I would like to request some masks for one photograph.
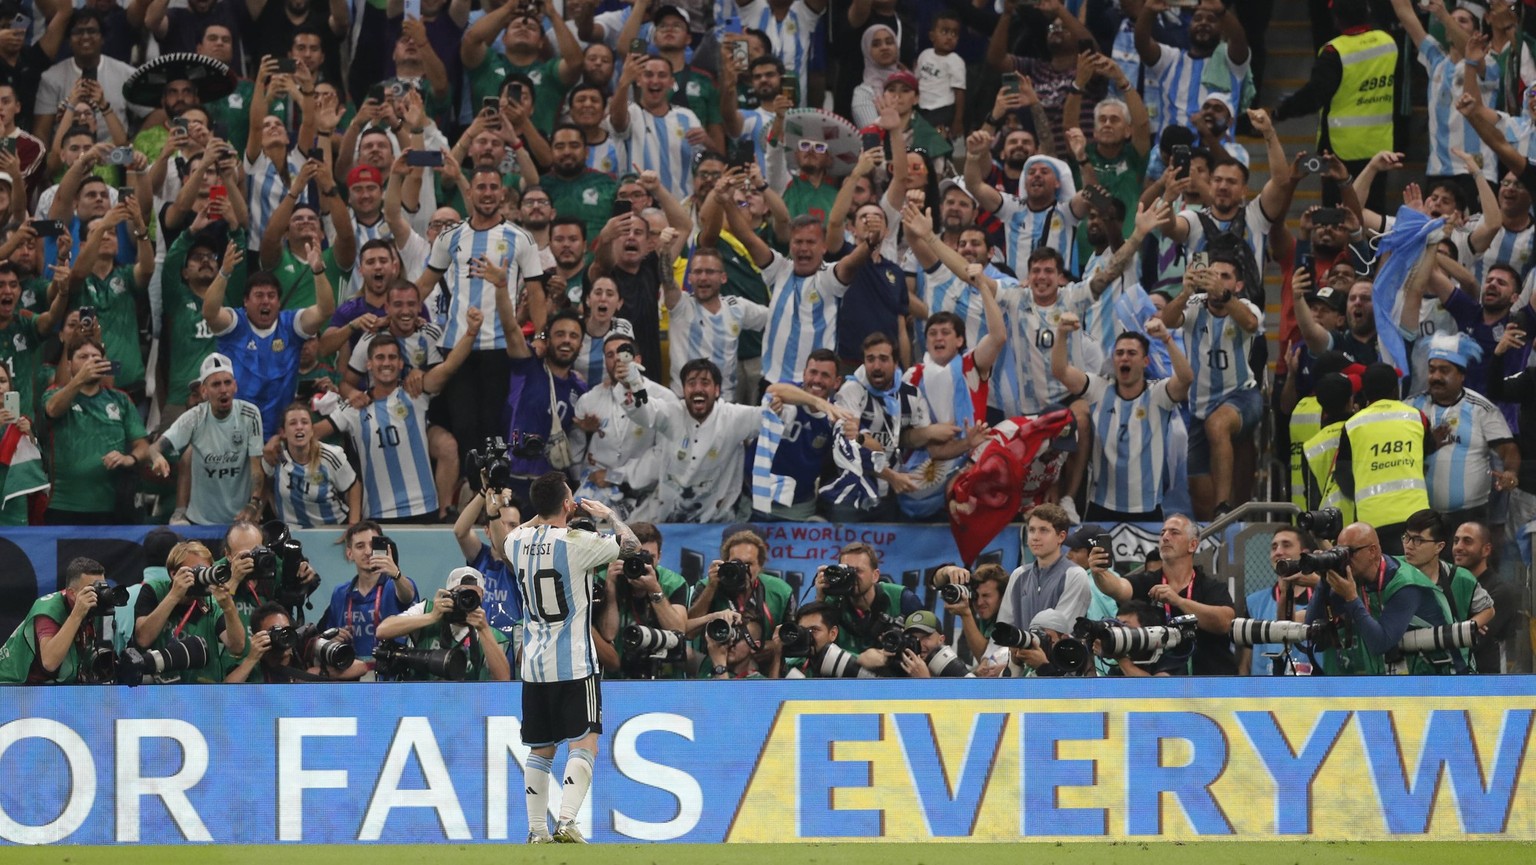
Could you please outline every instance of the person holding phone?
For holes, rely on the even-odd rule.
[[[86,239],[70,273],[69,281],[72,307],[95,307],[103,340],[111,357],[122,364],[120,372],[114,375],[114,387],[127,393],[137,401],[142,400],[145,390],[145,365],[139,346],[139,322],[141,310],[147,308],[149,283],[154,270],[154,251],[139,207],[133,201],[124,201],[99,218],[84,223]],[[119,225],[128,225],[137,245],[137,262],[131,265],[117,265]]]
[[[727,127],[737,129],[732,135],[739,135],[739,117],[734,100],[735,80],[728,81],[731,98],[723,101],[712,75],[687,63],[691,40],[691,19],[688,11],[680,5],[663,4],[658,0],[635,0],[634,9],[619,34],[617,45],[628,45],[639,33],[639,29],[648,12],[654,10],[649,48],[654,48],[656,56],[666,59],[671,67],[676,89],[686,107],[699,119],[705,131],[708,147],[715,152],[726,153]],[[731,115],[736,115],[738,123],[727,123]],[[729,66],[731,59],[725,58],[721,67]]]
[[[100,341],[92,338],[68,346],[65,360],[70,378],[65,384],[50,388],[45,394],[45,411],[50,421],[52,458],[52,494],[44,520],[46,525],[114,525],[135,521],[118,507],[118,482],[129,478],[126,470],[150,463],[153,453],[138,412],[127,393],[104,385],[113,368]]]
[[[0,361],[0,446],[13,455],[9,463],[0,466],[0,489],[7,490],[12,497],[0,504],[0,525],[11,526],[28,525],[30,494],[47,489],[47,479],[37,446],[28,407],[24,406],[21,393],[14,389],[15,383],[9,366]]]
[[[376,630],[380,622],[409,608],[419,595],[416,584],[401,572],[394,543],[386,537],[380,524],[371,520],[361,520],[347,527],[341,538],[345,558],[357,569],[354,578],[334,590],[328,607],[320,620],[322,629],[341,628],[347,630],[357,658],[371,658],[377,643]]]
[[[690,109],[673,105],[668,98],[676,83],[670,62],[659,56],[632,55],[626,63],[620,77],[620,84],[610,102],[609,118],[616,137],[628,144],[633,169],[639,171],[655,171],[665,180],[668,192],[680,202],[693,193],[693,176],[690,170],[695,156],[708,142],[707,133],[698,117]],[[638,101],[631,102],[631,90],[638,91]]]
[[[0,261],[0,367],[6,371],[7,391],[16,393],[17,410],[12,413],[14,418],[34,415],[37,407],[35,384],[40,366],[42,342],[64,323],[67,315],[69,294],[67,290],[56,291],[48,309],[39,315],[22,308],[23,270],[13,261]],[[54,273],[55,280],[68,280],[68,270],[56,266]],[[30,231],[26,223],[18,232]]]
[[[68,16],[67,37],[70,56],[52,65],[42,76],[38,86],[33,127],[34,134],[42,141],[52,141],[58,117],[56,111],[74,91],[77,81],[87,79],[84,91],[91,109],[100,113],[110,113],[128,123],[129,116],[140,119],[147,115],[149,109],[128,105],[123,95],[124,86],[135,68],[103,53],[106,19],[101,11],[88,6],[74,9]]]
[[[532,123],[545,136],[553,129],[566,90],[580,78],[583,70],[583,51],[568,24],[549,0],[531,6],[512,0],[485,14],[466,30],[460,48],[460,58],[469,77],[472,104],[479,105],[484,98],[499,96],[502,83],[514,74],[526,75],[534,82]],[[537,9],[542,9],[550,21],[556,44],[552,57],[545,59],[546,39]],[[491,44],[499,36],[503,41],[504,53],[491,50]]]

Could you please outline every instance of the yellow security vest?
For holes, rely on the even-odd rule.
[[[1304,443],[1304,454],[1312,488],[1320,492],[1318,507],[1334,507],[1341,511],[1344,524],[1356,522],[1354,501],[1344,495],[1337,482],[1335,464],[1339,448],[1339,442],[1345,427],[1345,422],[1339,421],[1324,427]]]
[[[1333,153],[1345,161],[1368,159],[1384,149],[1390,149],[1392,140],[1395,81],[1398,52],[1392,37],[1382,30],[1373,29],[1354,35],[1341,35],[1328,43],[1338,54],[1342,67],[1342,78],[1328,106],[1327,120],[1328,138]]]
[[[1289,424],[1290,458],[1290,478],[1291,500],[1297,507],[1306,510],[1316,506],[1318,499],[1318,486],[1309,484],[1306,468],[1309,461],[1305,454],[1305,443],[1321,430],[1321,407],[1315,396],[1306,396],[1299,400],[1292,413]]]
[[[1351,450],[1357,520],[1378,527],[1403,522],[1413,513],[1429,508],[1425,476],[1424,427],[1420,411],[1399,400],[1377,400],[1344,423]]]

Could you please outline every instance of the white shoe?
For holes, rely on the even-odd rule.
[[[1058,503],[1061,508],[1065,511],[1072,525],[1079,525],[1082,521],[1072,496],[1062,496]]]
[[[528,836],[527,843],[532,844],[542,844],[553,843],[555,839],[550,835],[546,833],[540,833],[531,831]]]
[[[553,842],[558,843],[566,843],[583,844],[588,843],[579,831],[574,820],[559,822],[553,834]]]

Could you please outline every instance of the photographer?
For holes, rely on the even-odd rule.
[[[1348,555],[1341,573],[1339,569],[1328,569],[1308,608],[1306,622],[1332,621],[1337,632],[1333,646],[1322,651],[1323,668],[1328,675],[1385,674],[1390,656],[1396,656],[1398,643],[1410,628],[1451,624],[1452,614],[1444,595],[1431,579],[1405,560],[1383,554],[1376,530],[1366,523],[1353,523],[1340,532],[1337,549]],[[1412,673],[1449,672],[1447,664],[1429,664],[1419,655],[1409,667]],[[1422,531],[1404,531],[1404,542],[1417,546],[1426,539]],[[1464,669],[1459,653],[1452,653],[1453,666]]]
[[[1249,593],[1245,599],[1246,616],[1251,619],[1304,621],[1307,609],[1321,577],[1313,572],[1278,576],[1276,585]],[[1310,662],[1296,646],[1284,647],[1279,644],[1261,644],[1253,647],[1243,646],[1238,648],[1238,675],[1271,675],[1277,658],[1271,657],[1289,649],[1289,666],[1300,674],[1310,671]],[[1314,551],[1318,546],[1311,533],[1303,528],[1284,525],[1273,533],[1270,546],[1270,562],[1273,566],[1282,561],[1297,561],[1302,553]]]
[[[276,603],[268,602],[256,609],[251,616],[250,652],[225,675],[224,683],[287,683],[313,681],[324,679],[356,681],[368,672],[367,664],[354,659],[344,668],[336,669],[305,656],[306,645],[295,631],[287,611]],[[225,655],[226,666],[230,659]]]
[[[707,670],[701,669],[700,678],[723,679],[758,679],[779,677],[780,664],[776,653],[772,659],[765,675],[753,658],[763,644],[765,631],[761,617],[750,613],[744,616],[733,611],[726,614],[729,618],[720,620],[732,623],[727,631],[729,639],[719,642],[712,636],[706,636],[705,642],[709,666]]]
[[[468,665],[464,679],[471,681],[511,681],[511,667],[506,654],[507,636],[489,624],[482,606],[485,592],[484,576],[472,567],[460,567],[450,572],[444,589],[438,591],[432,599],[419,602],[404,613],[387,618],[377,626],[376,636],[380,641],[408,637],[414,648],[430,650],[460,647],[467,653]]]
[[[699,588],[688,609],[688,637],[697,636],[708,613],[729,609],[740,611],[757,610],[761,612],[767,630],[772,634],[780,623],[788,620],[792,610],[794,594],[788,583],[775,576],[761,573],[768,555],[768,547],[761,537],[751,530],[733,533],[721,546],[723,560],[712,561],[705,583]]]
[[[972,677],[965,667],[952,650],[947,649],[945,635],[940,632],[938,618],[931,610],[919,610],[907,616],[902,625],[907,644],[899,656],[891,659],[908,678],[955,677]],[[936,673],[932,671],[932,664],[937,658],[941,669]]]
[[[163,649],[170,640],[202,636],[211,652],[205,666],[184,670],[178,679],[183,682],[221,682],[225,674],[215,650],[220,642],[231,657],[241,657],[247,649],[247,634],[230,588],[234,578],[231,567],[215,568],[211,551],[198,541],[186,541],[176,545],[168,556],[166,566],[170,578],[149,578],[144,581],[135,604],[134,643],[141,649]]]
[[[371,657],[377,640],[374,632],[384,618],[397,615],[411,605],[417,597],[417,589],[413,581],[402,575],[393,554],[393,544],[383,536],[380,525],[365,519],[348,527],[343,536],[344,556],[356,566],[356,574],[347,584],[336,588],[321,622],[323,629],[341,628],[349,632],[358,657]]]
[[[1114,659],[1115,666],[1106,674],[1111,677],[1165,677],[1187,675],[1186,655],[1164,652],[1155,660],[1137,659],[1129,653]],[[1120,605],[1116,618],[1124,627],[1134,629],[1165,626],[1166,622],[1161,607],[1144,601],[1134,600]],[[1096,657],[1101,653],[1097,641],[1093,647]]]
[[[78,557],[69,562],[65,572],[66,588],[62,591],[48,594],[35,601],[21,623],[0,649],[0,684],[74,684],[80,681],[82,668],[102,634],[98,633],[98,616],[111,616],[112,608],[97,609],[98,597],[94,584],[105,579],[105,570],[101,564],[89,558]]]
[[[606,568],[605,595],[598,621],[599,636],[615,648],[617,664],[605,665],[605,674],[610,678],[686,678],[686,650],[681,644],[663,659],[631,649],[618,637],[632,625],[665,631],[686,632],[688,625],[686,580],[679,574],[655,564],[661,556],[661,534],[653,524],[645,522],[631,523],[631,529],[640,543],[640,551],[609,563]]]
[[[466,565],[479,571],[485,580],[485,611],[490,624],[507,637],[510,657],[514,659],[521,644],[521,622],[524,617],[521,595],[513,576],[504,561],[502,551],[505,538],[522,521],[511,490],[496,490],[490,484],[481,472],[481,490],[464,507],[456,519],[453,531]],[[475,532],[475,527],[484,515],[487,544]]]
[[[961,623],[962,633],[957,648],[974,661],[986,661],[989,641],[1001,605],[1001,601],[1009,576],[1000,564],[987,563],[977,567],[974,574],[954,565],[943,566],[935,572],[933,582],[942,589],[947,585],[961,585],[967,587],[968,596],[952,602],[945,599],[945,611],[958,617]]]
[[[1036,560],[1019,568],[1010,576],[997,617],[998,622],[1022,629],[1043,610],[1059,611],[1069,623],[1086,614],[1092,597],[1092,584],[1087,572],[1062,554],[1062,547],[1071,525],[1071,518],[1059,505],[1045,504],[1030,509],[1026,521],[1026,544]]]
[[[1193,556],[1200,543],[1199,527],[1189,517],[1175,514],[1164,520],[1158,550],[1162,567],[1159,572],[1134,574],[1131,579],[1122,578],[1105,567],[1094,567],[1092,572],[1095,582],[1104,593],[1122,604],[1131,600],[1145,600],[1161,606],[1166,618],[1187,614],[1196,616],[1199,629],[1195,649],[1189,660],[1189,673],[1196,675],[1236,675],[1236,661],[1229,633],[1235,610],[1225,582],[1208,576],[1193,564]]]
[[[856,542],[844,546],[839,554],[837,569],[823,567],[818,569],[815,582],[817,601],[824,601],[838,612],[838,645],[859,656],[859,663],[867,669],[874,670],[884,666],[888,658],[874,647],[879,634],[901,620],[902,588],[895,583],[882,580],[879,568],[879,555],[868,543]]]
[[[1065,671],[1051,660],[1051,651],[1057,642],[1072,637],[1072,621],[1059,611],[1051,609],[1039,611],[1030,621],[1029,630],[1042,637],[1039,646],[1016,646],[1008,648],[1008,664],[1003,676],[1008,677],[1060,677],[1066,675]]]
[[[1445,560],[1442,555],[1450,539],[1446,525],[1440,514],[1431,508],[1412,514],[1405,524],[1403,560],[1418,570],[1436,584],[1447,602],[1451,622],[1472,621],[1477,625],[1479,636],[1486,633],[1488,623],[1493,619],[1495,612],[1492,598],[1469,571]],[[1462,649],[1458,652],[1466,662],[1471,660],[1470,649]]]
[[[275,600],[281,589],[280,570],[284,565],[265,547],[262,527],[248,521],[236,521],[227,529],[224,540],[225,558],[214,564],[227,563],[233,575],[235,603],[248,627],[256,609],[264,604]],[[319,584],[320,578],[305,558],[297,565],[297,575],[302,580],[301,588],[306,594]],[[266,571],[257,568],[258,561],[253,552],[259,548],[265,552]],[[297,607],[297,602],[283,608]]]

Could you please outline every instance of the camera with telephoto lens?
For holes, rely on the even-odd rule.
[[[1318,539],[1331,542],[1336,540],[1343,528],[1343,515],[1340,509],[1332,507],[1325,507],[1310,511],[1304,511],[1296,516],[1296,527],[1306,530]]]
[[[796,624],[787,622],[779,627],[779,638],[782,649],[782,655],[787,658],[805,658],[810,656],[815,649],[814,641],[810,632]]]
[[[441,649],[425,649],[409,648],[391,641],[376,644],[374,656],[376,672],[388,678],[399,679],[412,675],[456,681],[462,681],[467,673],[468,663],[468,654],[457,645]]]
[[[200,635],[188,638],[169,640],[163,648],[143,650],[132,646],[126,647],[117,660],[117,680],[119,684],[131,686],[139,684],[145,676],[160,676],[207,665],[209,656],[208,644]]]
[[[720,645],[731,645],[739,640],[746,639],[748,635],[744,626],[739,625],[724,618],[716,618],[708,622],[705,627],[705,635],[711,641]]]
[[[547,443],[545,435],[535,433],[527,433],[520,431],[512,431],[510,444],[507,448],[507,452],[519,459],[533,461],[543,459],[546,453]],[[507,472],[510,478],[510,465]],[[493,476],[492,483],[497,483]]]
[[[473,589],[466,586],[461,586],[448,590],[449,600],[445,607],[445,620],[451,624],[461,625],[466,623],[468,615],[481,607],[481,595]]]
[[[194,585],[193,594],[206,594],[208,589],[214,585],[222,585],[228,583],[232,578],[232,571],[229,563],[225,561],[211,565],[198,566],[191,568]]]
[[[115,608],[126,606],[129,601],[129,592],[127,588],[116,586],[104,580],[97,580],[91,585],[96,594],[96,601],[90,615],[95,616],[110,615]]]
[[[940,588],[940,596],[943,601],[948,604],[960,603],[968,600],[973,596],[969,586],[955,583],[951,583]]]
[[[510,463],[507,458],[508,446],[504,439],[498,436],[487,438],[480,450],[472,450],[467,453],[465,473],[473,492],[479,493],[484,491],[481,479],[482,471],[494,489],[507,489],[511,484],[512,476]]]
[[[620,636],[626,651],[641,655],[661,658],[666,656],[681,645],[683,641],[683,635],[676,631],[635,624],[631,624],[621,629]]]
[[[322,631],[316,623],[308,623],[293,630],[299,655],[307,665],[317,666],[323,671],[340,671],[350,667],[356,659],[355,647],[349,641],[342,639],[340,629],[334,627]]]
[[[994,626],[991,636],[992,641],[999,647],[1030,649],[1040,648],[1042,644],[1042,634],[1036,631],[1020,629],[1006,622],[997,622]]]
[[[830,643],[810,656],[804,670],[808,677],[821,678],[875,678],[874,674],[861,666],[857,661],[857,656],[834,643]]]
[[[645,578],[647,569],[654,566],[654,558],[650,552],[645,550],[637,550],[620,557],[622,562],[622,577],[626,582]]]
[[[1345,574],[1353,549],[1349,547],[1336,547],[1328,550],[1305,552],[1296,559],[1283,559],[1276,562],[1274,568],[1277,575],[1284,577],[1301,573],[1324,574],[1330,570],[1341,574]]]
[[[717,577],[720,589],[726,596],[735,596],[745,592],[750,579],[750,567],[746,563],[733,559],[721,563],[717,571]]]
[[[1397,646],[1398,650],[1404,653],[1423,653],[1475,647],[1478,635],[1476,624],[1469,620],[1446,625],[1417,628],[1406,631]]]
[[[883,651],[893,654],[892,663],[899,664],[899,659],[904,650],[910,650],[920,657],[924,654],[922,650],[920,638],[910,634],[906,631],[900,621],[887,618],[884,623],[884,629],[878,632],[874,641],[874,645]]]
[[[1098,640],[1100,657],[1117,658],[1128,656],[1151,656],[1145,660],[1155,660],[1167,651],[1182,646],[1193,646],[1196,618],[1190,614],[1172,618],[1167,625],[1132,628],[1114,619],[1096,621],[1080,616],[1074,628],[1074,636],[1088,645]]]
[[[938,647],[925,661],[932,677],[942,678],[946,677],[957,678],[965,677],[969,670],[966,664],[960,660],[953,648],[947,645]]]
[[[1266,620],[1243,618],[1233,618],[1230,630],[1230,635],[1235,645],[1242,647],[1270,644],[1294,645],[1304,643],[1317,644],[1323,642],[1323,637],[1330,626],[1330,622],[1322,621],[1309,624],[1288,620]]]
[[[824,566],[822,574],[825,595],[829,597],[850,597],[857,592],[858,574],[853,568],[839,564]]]

